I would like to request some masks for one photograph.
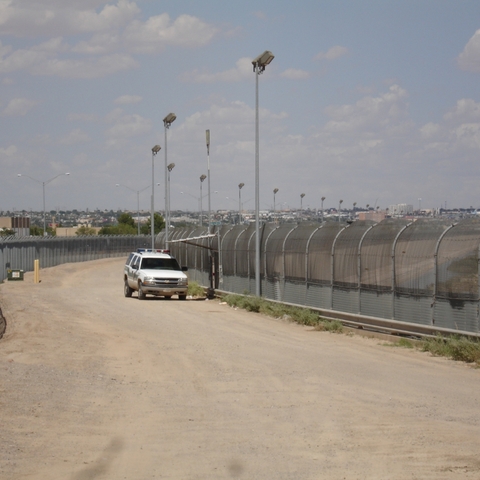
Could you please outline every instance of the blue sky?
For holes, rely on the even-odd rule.
[[[69,171],[46,185],[46,209],[136,209],[137,192],[151,185],[151,148],[156,144],[163,146],[155,161],[155,209],[164,209],[164,117],[171,111],[178,117],[168,131],[168,163],[176,163],[171,175],[171,209],[197,210],[201,175],[207,173],[206,128],[211,132],[210,166],[213,209],[238,207],[238,183],[243,182],[242,197],[245,210],[254,208],[255,140],[255,78],[250,60],[269,49],[276,57],[260,77],[260,208],[272,207],[274,188],[278,188],[276,208],[298,208],[304,192],[303,207],[319,208],[324,195],[326,207],[369,204],[385,208],[398,202],[426,208],[480,206],[480,4],[479,0],[318,1],[143,1],[115,0],[110,3],[98,0],[0,0],[0,210],[42,210],[42,182]],[[150,189],[140,193],[140,208],[150,209]]]

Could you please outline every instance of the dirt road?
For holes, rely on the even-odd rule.
[[[26,273],[24,281],[0,284],[0,304],[7,321],[7,331],[0,343],[0,479],[21,479],[229,479],[469,479],[480,479],[480,370],[423,353],[385,346],[383,341],[321,332],[231,308],[216,301],[174,300],[124,298],[122,280],[123,259],[108,259],[41,270],[41,284],[33,284],[33,274]]]

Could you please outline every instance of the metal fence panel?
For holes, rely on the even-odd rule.
[[[393,297],[392,292],[385,292],[368,289],[368,290],[360,290],[360,311],[362,315],[377,317],[387,319],[392,319],[393,309]]]
[[[480,328],[478,316],[478,302],[460,299],[452,299],[448,300],[444,299],[437,299],[434,308],[434,325],[440,327],[456,330],[480,333]]]

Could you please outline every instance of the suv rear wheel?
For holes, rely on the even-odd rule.
[[[138,299],[140,300],[144,300],[146,299],[146,295],[142,288],[142,285],[140,281],[138,284]]]
[[[128,282],[125,278],[124,287],[124,296],[127,297],[131,297],[133,291],[128,284]]]

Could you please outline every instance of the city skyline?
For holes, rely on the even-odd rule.
[[[211,210],[238,208],[239,182],[244,183],[241,194],[245,209],[253,210],[255,142],[255,80],[251,60],[267,49],[276,56],[259,79],[260,131],[260,209],[271,207],[276,187],[276,207],[319,209],[324,195],[324,208],[336,208],[341,198],[345,207],[404,203],[425,209],[480,207],[476,194],[480,144],[480,25],[477,2],[433,1],[324,1],[275,2],[247,1],[237,5],[212,0],[199,5],[183,0],[161,2],[118,0],[109,3],[98,0],[82,1],[40,0],[33,5],[21,0],[11,0],[0,5],[0,210],[42,210],[42,181],[45,185],[46,209],[136,209],[138,190],[141,210],[150,209],[151,148],[158,143],[162,148],[155,159],[155,178],[160,184],[155,191],[155,211],[164,210],[164,117],[172,111],[177,116],[168,131],[168,161],[176,163],[171,175],[171,210],[198,210],[202,175],[207,173],[206,129],[211,132]],[[203,185],[203,210],[207,207],[206,181]],[[116,189],[116,183],[132,189]]]

